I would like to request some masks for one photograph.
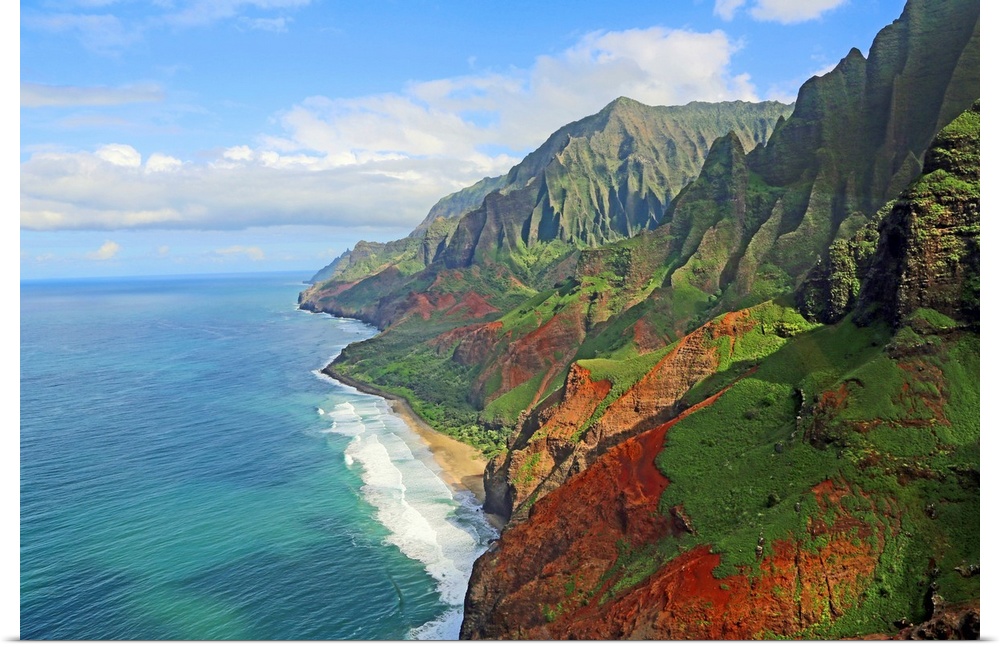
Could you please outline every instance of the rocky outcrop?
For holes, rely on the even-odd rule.
[[[479,365],[485,361],[496,342],[502,329],[502,325],[499,321],[483,324],[476,324],[447,331],[433,340],[434,348],[439,354],[449,349],[452,354],[452,359],[458,364],[468,367]]]
[[[533,510],[532,523],[508,527],[500,538],[476,564],[469,584],[462,638],[528,637],[521,633],[523,627],[546,624],[546,606],[555,609],[566,599],[567,583],[572,582],[573,593],[585,594],[596,587],[602,574],[616,561],[620,540],[647,541],[675,532],[676,524],[653,514],[667,481],[655,468],[653,460],[670,425],[662,425],[656,429],[622,443],[585,473],[538,504]],[[536,528],[544,528],[547,535],[543,538]],[[564,515],[571,508],[575,514]]]
[[[930,619],[914,626],[907,626],[892,638],[898,640],[978,640],[980,636],[980,606],[978,601],[959,605],[949,605],[941,601]]]

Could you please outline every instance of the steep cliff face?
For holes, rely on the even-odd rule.
[[[394,268],[404,274],[412,274],[426,267],[442,252],[455,229],[461,216],[479,206],[487,195],[505,185],[506,175],[492,178],[485,178],[474,184],[442,198],[432,207],[423,221],[405,238],[387,243],[360,241],[315,274],[309,282],[316,284],[335,281],[330,291],[339,289],[339,293],[351,287],[353,283],[378,274],[390,268]]]
[[[955,320],[979,325],[979,107],[977,103],[973,110],[967,111],[943,130],[927,154],[923,177],[902,194],[881,224],[879,244],[872,262],[873,268],[859,298],[862,323],[881,316],[896,324],[920,308],[931,308]]]
[[[979,98],[979,11],[975,0],[944,3],[921,0],[908,3],[901,17],[878,33],[867,59],[855,48],[829,74],[811,79],[801,87],[792,116],[778,124],[766,145],[745,153],[733,142],[725,142],[718,161],[678,196],[665,216],[678,260],[671,268],[663,299],[671,304],[679,317],[698,320],[700,313],[717,313],[795,290],[818,258],[826,258],[832,242],[847,240],[920,173],[923,156],[935,134]]]
[[[928,151],[920,180],[882,208],[874,219],[850,239],[834,241],[827,256],[812,269],[797,295],[797,301],[807,316],[829,323],[837,321],[861,302],[862,320],[870,320],[878,315],[897,323],[915,310],[919,301],[955,319],[978,326],[979,236],[978,212],[979,156],[978,144],[979,102],[943,129]],[[866,280],[866,294],[860,295],[862,282]]]
[[[771,325],[784,342],[761,350],[753,371],[740,361],[741,345],[760,346],[752,311],[717,320],[730,331],[718,336],[730,360],[688,394],[697,404],[667,423],[644,430],[606,450],[534,504],[476,564],[467,597],[463,638],[741,639],[772,637],[823,638],[904,633],[914,636],[977,636],[979,587],[979,339],[965,304],[978,303],[978,286],[966,280],[979,262],[971,231],[978,229],[978,110],[972,110],[944,129],[927,158],[924,175],[899,197],[882,226],[858,305],[860,328],[848,318],[828,327],[784,319]],[[581,362],[570,374],[563,403],[535,422],[554,436],[580,430],[579,418],[595,419],[595,400],[606,401],[615,384]],[[919,283],[937,285],[938,290],[906,290],[907,277],[926,265]],[[948,257],[959,252],[943,274],[935,261]],[[554,472],[555,459],[534,462]]]
[[[911,327],[891,337],[884,328],[859,329],[846,322],[798,335],[723,392],[685,411],[685,416],[618,444],[534,505],[525,521],[508,527],[495,547],[477,562],[467,597],[463,637],[523,639],[741,639],[775,637],[824,638],[894,633],[911,622],[921,624],[942,604],[960,606],[978,599],[979,524],[978,461],[978,338],[951,327],[913,342]]]
[[[462,639],[706,640],[740,640],[805,634],[810,628],[840,616],[871,583],[887,537],[899,532],[898,519],[885,518],[873,528],[855,516],[855,510],[844,502],[851,489],[825,481],[811,492],[830,520],[811,523],[805,537],[770,542],[753,568],[721,579],[712,574],[722,560],[706,545],[696,545],[661,565],[655,563],[674,552],[678,537],[692,538],[693,529],[682,507],[664,515],[657,512],[658,497],[670,483],[654,471],[652,458],[670,425],[665,425],[621,444],[537,508],[531,526],[518,526],[506,532],[497,547],[477,563],[470,583]],[[538,525],[553,524],[556,516],[563,519],[554,534],[538,534]],[[562,518],[569,504],[581,514]],[[544,577],[535,577],[539,558]]]
[[[530,628],[544,625],[555,617],[578,608],[596,596],[604,573],[613,566],[622,543],[646,543],[685,531],[682,516],[673,519],[655,514],[659,499],[668,482],[656,469],[652,460],[670,425],[665,424],[640,436],[624,441],[588,470],[538,504],[532,514],[532,522],[507,528],[499,541],[478,561],[471,578],[466,603],[462,638],[505,638],[552,637],[536,632],[533,637]],[[544,537],[536,533],[536,527],[543,527],[552,533]],[[563,516],[568,509],[581,514]]]

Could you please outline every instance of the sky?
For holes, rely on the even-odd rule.
[[[20,277],[24,279],[318,269],[359,240],[386,241],[406,236],[439,198],[485,177],[504,173],[560,126],[593,113],[621,95],[655,106],[738,99],[794,101],[799,86],[812,75],[826,73],[854,46],[866,54],[876,33],[900,15],[905,0],[672,0],[505,2],[371,0],[363,3],[326,0],[26,0],[20,2]]]

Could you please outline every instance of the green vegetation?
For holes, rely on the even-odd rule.
[[[513,425],[521,414],[529,409],[545,377],[545,373],[538,373],[534,377],[502,395],[498,398],[487,404],[482,413],[482,419],[490,422]],[[558,385],[562,382],[554,380]]]
[[[521,464],[513,478],[514,482],[519,485],[526,485],[531,483],[535,478],[534,471],[541,459],[541,454],[533,452],[525,462]]]
[[[722,336],[710,344],[716,348],[719,363],[716,372],[696,385],[685,395],[684,400],[687,405],[693,405],[720,391],[762,360],[775,352],[794,335],[816,329],[818,325],[809,323],[794,309],[775,301],[768,301],[749,310],[750,328],[736,337]],[[714,321],[722,321],[722,315]]]
[[[362,343],[349,346],[333,368],[348,377],[368,383],[406,399],[420,417],[437,430],[480,449],[489,458],[504,450],[507,436],[511,433],[511,428],[500,425],[485,425],[480,422],[479,413],[468,401],[471,370],[452,361],[449,354],[439,355],[423,343],[436,332],[433,327],[423,328],[420,334],[379,335]]]
[[[661,511],[681,502],[699,534],[682,541],[682,547],[708,542],[723,555],[718,577],[759,568],[755,553],[758,537],[765,537],[765,548],[775,541],[793,539],[808,547],[815,541],[806,528],[811,518],[825,518],[831,525],[836,518],[820,511],[810,488],[827,479],[850,484],[855,497],[841,499],[849,514],[869,528],[878,563],[872,580],[862,585],[842,616],[830,619],[801,637],[825,638],[892,630],[891,622],[904,616],[914,621],[927,616],[922,601],[932,578],[926,571],[930,558],[939,564],[938,592],[947,600],[958,601],[978,597],[978,581],[955,574],[955,567],[979,562],[978,490],[963,487],[963,480],[978,472],[978,337],[965,333],[947,338],[927,337],[920,353],[898,361],[890,355],[898,336],[913,334],[908,328],[891,338],[884,327],[858,328],[847,321],[801,334],[763,361],[757,372],[736,382],[713,406],[693,414],[673,427],[656,464],[672,482],[661,502]],[[922,311],[921,318],[942,321],[941,317]],[[934,518],[927,513],[929,503],[934,503]],[[720,483],[718,487],[704,488],[706,482]]]

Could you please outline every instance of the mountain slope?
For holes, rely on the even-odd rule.
[[[315,274],[309,281],[314,284],[334,280],[343,283],[360,280],[377,274],[391,267],[398,269],[404,274],[411,274],[429,265],[440,253],[455,228],[460,217],[480,204],[486,195],[504,186],[507,176],[485,178],[474,184],[442,198],[432,207],[423,221],[406,238],[386,243],[361,241]]]
[[[462,637],[522,639],[742,639],[776,637],[825,638],[894,634],[903,627],[911,635],[978,636],[979,459],[978,217],[979,213],[978,106],[944,128],[927,157],[923,175],[897,198],[879,228],[879,235],[854,316],[826,326],[787,318],[769,324],[778,337],[768,343],[759,309],[725,316],[686,338],[714,348],[718,364],[755,350],[759,355],[750,368],[735,361],[715,379],[702,381],[699,402],[678,416],[615,445],[531,507],[523,522],[507,528],[498,543],[476,563],[467,598]],[[577,429],[585,407],[573,423],[569,402],[599,400],[610,391],[583,361],[571,392],[546,424]],[[913,290],[929,276],[937,290]]]
[[[978,98],[979,69],[978,2],[909,2],[900,18],[877,34],[867,60],[854,48],[831,73],[808,80],[800,90],[793,115],[778,125],[767,144],[732,161],[718,172],[730,177],[699,178],[673,204],[669,235],[678,255],[665,300],[681,310],[681,319],[693,305],[716,313],[748,305],[796,288],[818,257],[823,258],[832,242],[852,236],[890,199],[919,174],[923,155],[935,134]],[[728,200],[705,198],[701,180],[728,187]],[[708,300],[718,290],[718,301]]]

